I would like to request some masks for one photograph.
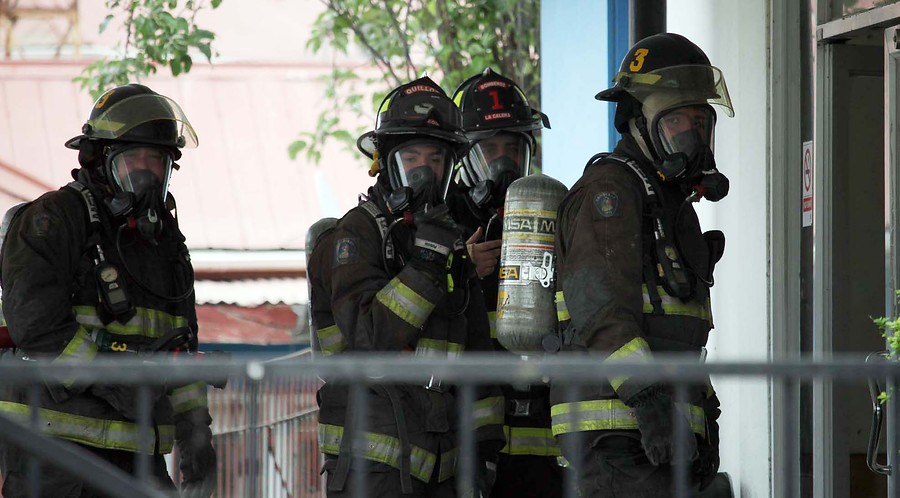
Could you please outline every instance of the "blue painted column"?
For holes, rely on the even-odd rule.
[[[543,154],[542,158],[543,172],[561,181],[569,187],[580,177],[586,162],[593,154],[611,150],[617,138],[612,122],[612,105],[593,99],[596,93],[608,87],[622,57],[627,49],[628,30],[627,13],[627,0],[543,0],[541,4],[541,108],[550,118],[552,129],[542,132]]]

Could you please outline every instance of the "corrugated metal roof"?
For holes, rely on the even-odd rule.
[[[300,278],[274,278],[270,279],[237,280],[227,281],[196,280],[194,288],[197,304],[230,304],[248,307],[252,307],[267,304],[305,305],[308,301],[308,288],[306,279]]]

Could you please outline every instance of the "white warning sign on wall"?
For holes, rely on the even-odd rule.
[[[802,179],[801,183],[802,193],[802,227],[807,227],[812,226],[813,218],[813,170],[814,166],[813,155],[813,141],[807,141],[802,143]]]

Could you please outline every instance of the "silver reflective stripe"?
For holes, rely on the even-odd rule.
[[[139,445],[139,434],[138,425],[128,422],[94,418],[41,408],[39,412],[41,431],[53,436],[94,447],[121,450],[132,452],[153,453],[155,444],[151,437],[146,447],[141,449]],[[4,401],[0,401],[0,411],[23,425],[29,425],[30,409],[28,405]],[[170,453],[173,447],[175,429],[173,425],[158,425],[160,453]]]
[[[570,319],[570,315],[565,300],[563,291],[557,291],[555,295],[555,300],[557,311],[557,318],[559,322],[563,322]]]
[[[455,359],[459,357],[465,346],[444,340],[425,338],[421,338],[417,340],[415,355],[421,357],[434,358],[432,357]]]
[[[336,324],[321,329],[317,329],[316,332],[323,355],[327,356],[346,350],[346,344],[340,330]]]
[[[171,395],[169,395],[169,399],[173,407],[174,413],[178,414],[186,412],[196,408],[204,407],[208,407],[207,394],[207,384],[201,382],[197,382],[180,388],[174,389]]]
[[[640,362],[649,362],[652,358],[652,353],[646,340],[640,337],[636,337],[611,354],[606,360],[608,362],[625,361]],[[629,376],[618,376],[610,379],[610,383],[614,390],[618,391],[619,387],[628,380]]]
[[[399,277],[395,277],[383,288],[376,294],[376,299],[399,317],[414,327],[421,329],[424,325],[435,305],[431,303],[414,291],[400,280]]]
[[[95,358],[99,352],[97,346],[90,337],[88,333],[83,326],[79,326],[75,334],[58,357],[52,361],[57,364],[75,362],[86,362]],[[67,388],[71,387],[74,383],[74,379],[62,379],[62,385]]]
[[[98,315],[96,308],[91,306],[74,306],[73,310],[76,316],[76,320],[89,330],[102,327],[107,329],[111,334],[123,335],[143,336],[153,338],[160,338],[175,328],[187,326],[187,321],[185,317],[177,316],[157,310],[146,308],[136,308],[136,314],[124,324],[114,321],[104,325]]]
[[[551,407],[552,429],[554,436],[566,433],[598,430],[631,429],[638,429],[637,421],[632,410],[619,399],[607,399],[558,404]],[[681,413],[686,416],[694,432],[702,436],[706,434],[706,423],[705,414],[701,407],[678,402],[676,405]]]
[[[494,396],[477,400],[474,404],[474,408],[473,419],[474,429],[478,429],[485,426],[493,424],[499,425],[503,423],[504,419],[504,407],[505,401],[503,396]]]
[[[361,437],[354,440],[352,451],[353,455],[388,465],[399,470],[400,466],[401,447],[399,439],[391,436],[369,432],[362,432]],[[419,447],[412,445],[410,455],[411,475],[424,482],[429,482],[436,461],[435,455]],[[339,455],[343,434],[343,427],[334,425],[319,423],[318,434],[319,447],[324,454]]]
[[[560,449],[556,440],[550,428],[514,427],[504,426],[504,431],[507,443],[500,452],[512,455],[526,455],[556,457],[560,456]]]
[[[668,295],[662,286],[657,286],[657,291],[660,297],[662,309],[665,315],[677,315],[694,317],[709,322],[712,326],[712,317],[711,306],[708,299],[703,303],[692,301],[685,302],[678,298]],[[643,283],[642,287],[643,295],[643,305],[642,310],[644,314],[652,314],[654,310],[650,298],[647,286]]]

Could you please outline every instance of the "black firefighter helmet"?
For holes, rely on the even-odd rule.
[[[390,191],[388,205],[392,212],[415,210],[442,203],[452,175],[453,166],[468,147],[468,142],[462,130],[459,110],[442,89],[428,77],[423,77],[393,89],[385,98],[379,108],[374,129],[360,136],[356,143],[359,150],[374,161],[371,176],[386,170]]]
[[[469,78],[455,90],[453,100],[459,107],[462,114],[463,129],[471,145],[469,152],[462,159],[460,178],[465,185],[471,187],[470,196],[478,207],[490,206],[496,208],[502,207],[507,189],[513,181],[530,173],[531,159],[535,151],[534,131],[545,127],[550,128],[548,117],[537,109],[532,108],[520,87],[513,81],[487,67],[484,71]]]
[[[688,166],[695,152],[702,149],[712,150],[716,115],[711,105],[720,106],[729,117],[735,115],[722,71],[711,64],[708,57],[699,47],[683,36],[673,33],[661,33],[640,40],[629,50],[613,80],[615,85],[598,93],[596,99],[617,103],[614,125],[619,132],[632,135],[657,168],[663,180],[699,173]],[[703,124],[697,128],[697,136],[692,138],[687,135],[676,136],[664,133],[665,127],[677,121],[684,122],[684,116],[674,117],[672,112],[691,106],[700,109],[701,115],[686,117]]]

